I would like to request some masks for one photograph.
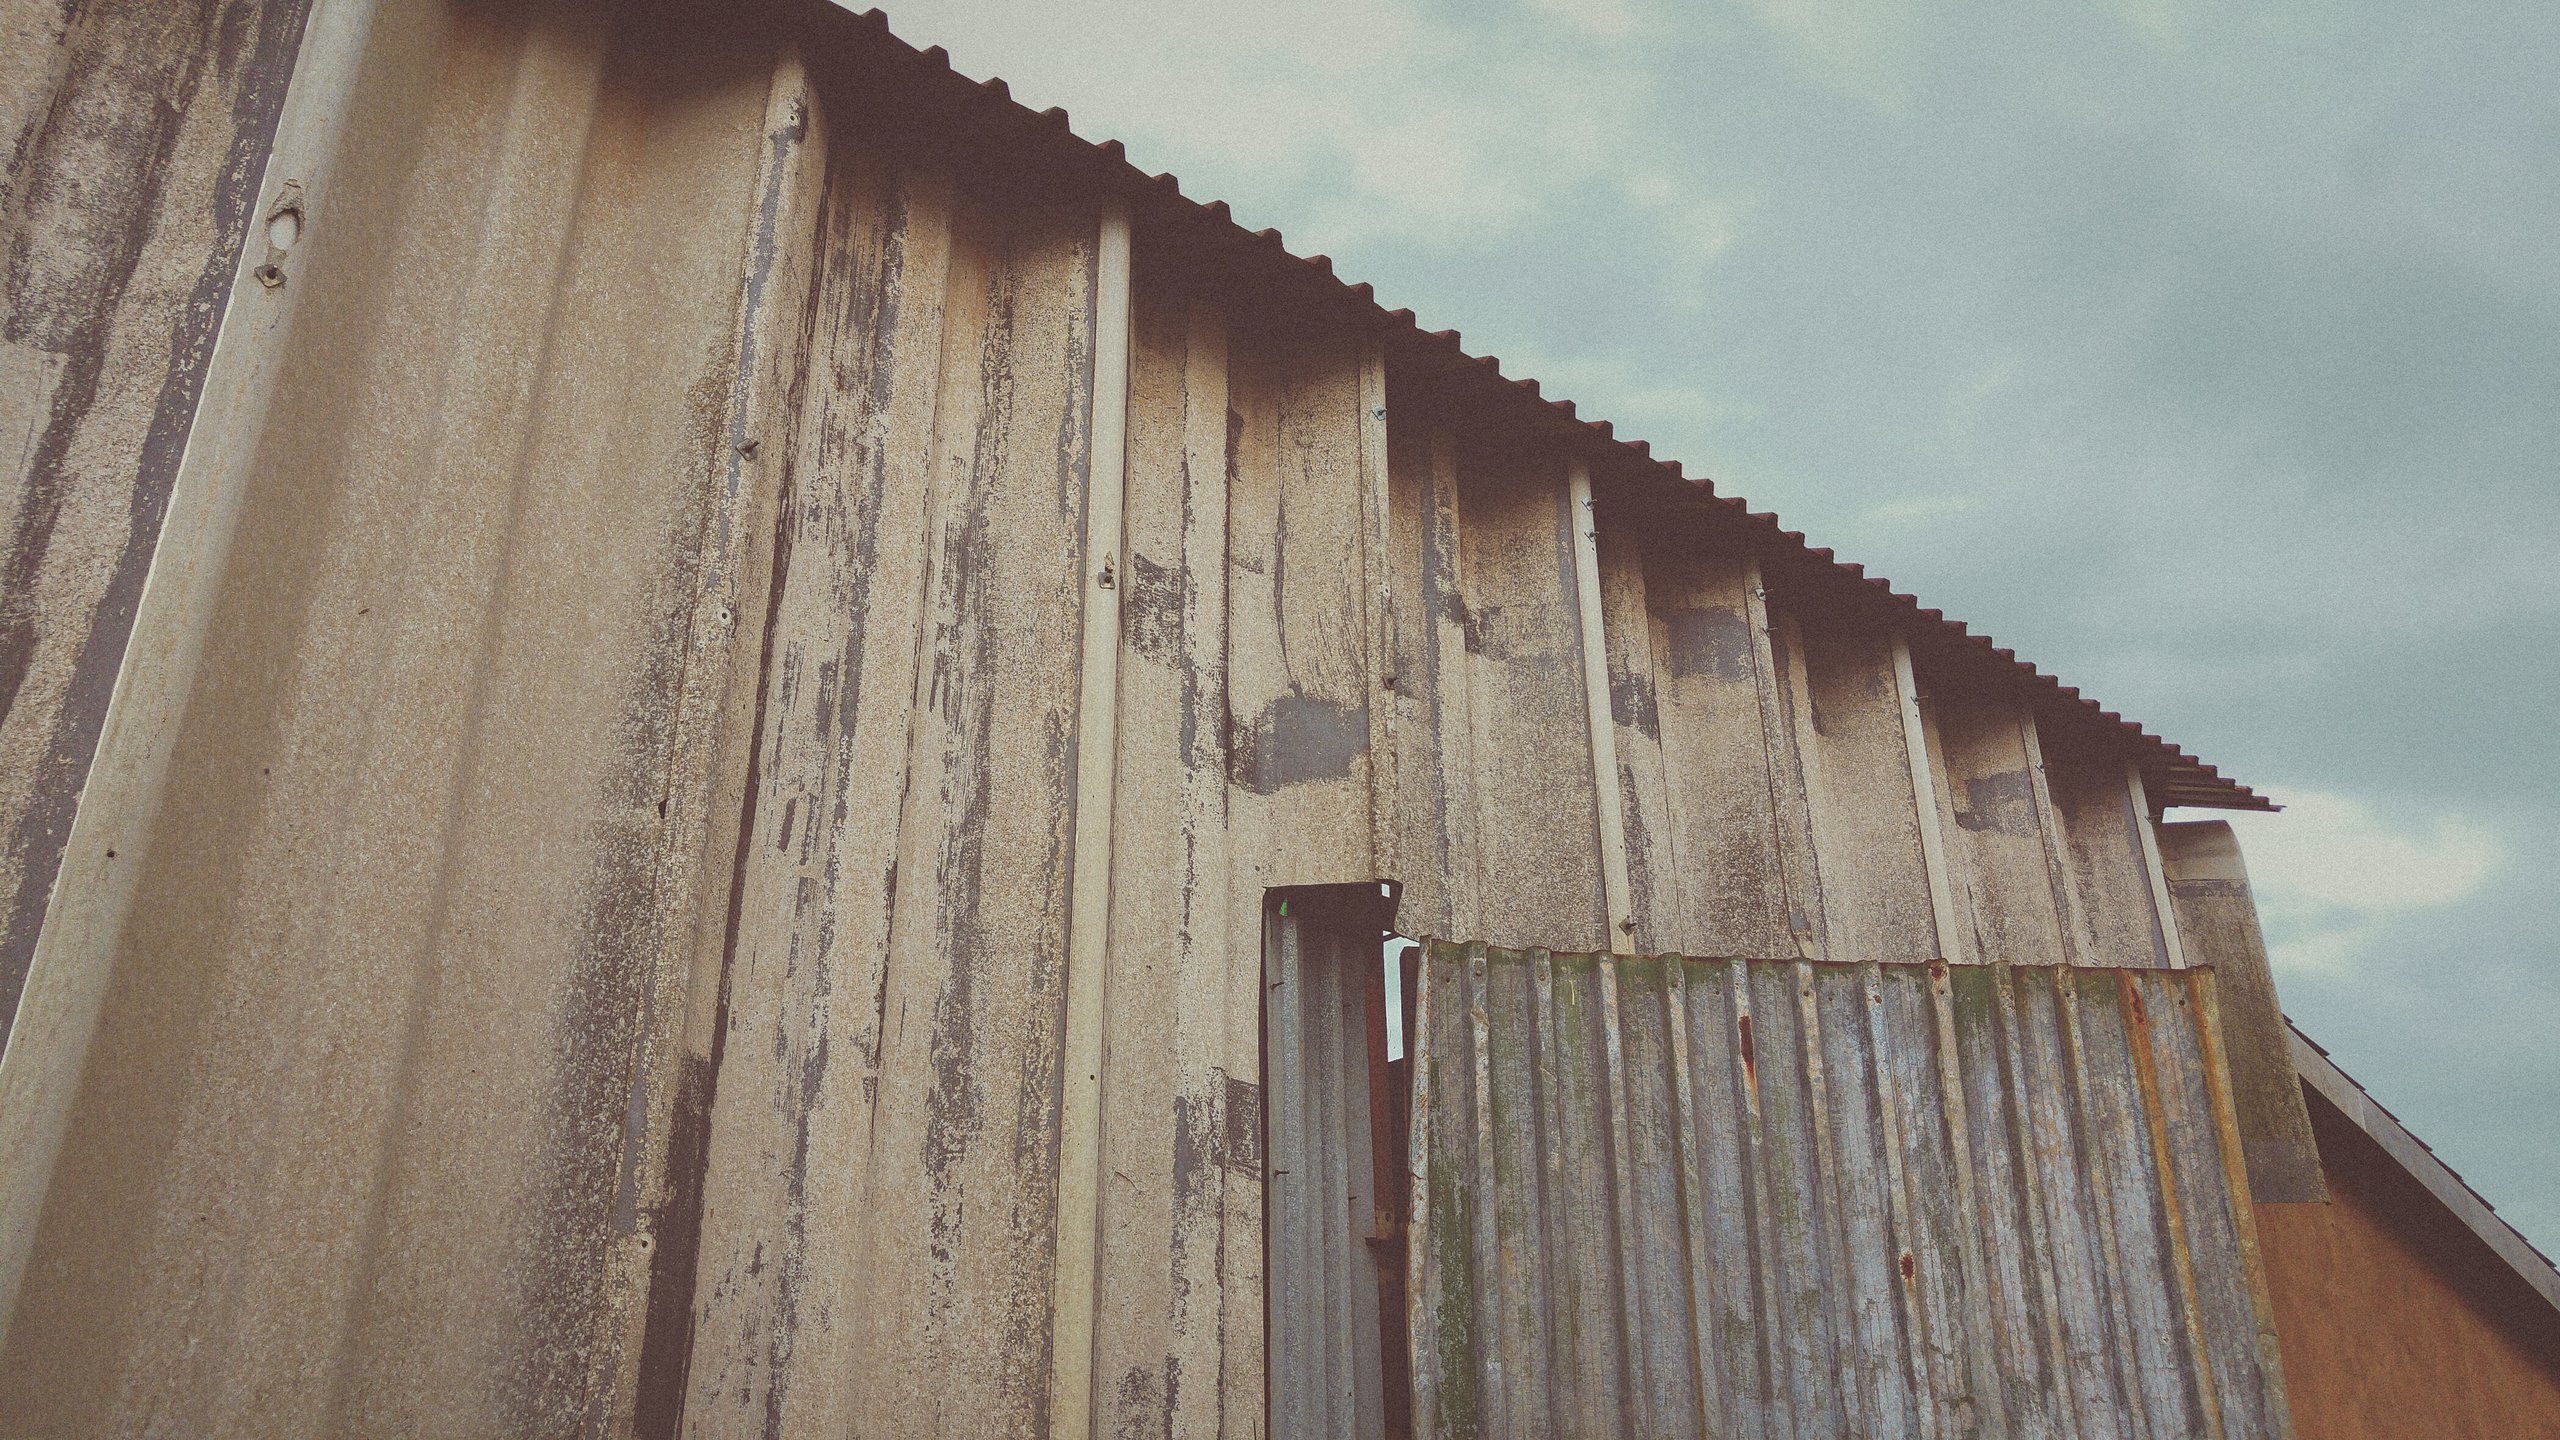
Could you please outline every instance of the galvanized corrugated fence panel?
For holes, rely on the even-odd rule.
[[[2210,972],[1606,958],[1431,945],[1417,1080],[1415,1290],[1417,1434],[1453,1436],[2042,1436],[2142,1440],[2285,1435],[2290,1427],[2237,1154]]]
[[[1384,1432],[1377,1276],[1366,1238],[1374,1212],[1369,1071],[1360,966],[1377,966],[1377,946],[1343,927],[1294,924],[1284,917],[1270,927],[1265,964],[1270,1020],[1266,1082],[1271,1098],[1267,1182],[1271,1329],[1276,1340],[1270,1360],[1270,1432],[1277,1439],[1375,1440]]]

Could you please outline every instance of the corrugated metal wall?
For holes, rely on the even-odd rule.
[[[1279,1440],[1377,1440],[1386,1433],[1378,1255],[1370,1249],[1380,1211],[1372,1155],[1372,1073],[1366,993],[1381,961],[1374,928],[1285,913],[1269,915],[1264,973],[1267,992],[1266,1081],[1271,1101],[1266,1170],[1270,1347],[1270,1431]]]
[[[1123,543],[1113,555],[1087,537],[1105,171],[1058,158],[1077,141],[821,4],[317,0],[257,185],[219,191],[224,234],[162,223],[172,273],[230,275],[230,300],[0,1076],[0,1412],[32,1434],[1078,1432],[1254,1433],[1263,1422],[1261,919],[1271,887],[1401,880],[1404,927],[1575,951],[1607,948],[1601,871],[1621,842],[1635,877],[1636,946],[1752,956],[2170,963],[2130,740],[1937,649],[1919,655],[1787,538],[1646,500],[1649,473],[1601,471],[1598,594],[1577,587],[1565,441],[1484,397],[1475,368],[1271,269],[1191,208],[1137,189]],[[1063,1073],[1078,757],[1101,757],[1114,798],[1100,1070]],[[1092,1399],[1053,1393],[1052,1318],[1062,1226],[1096,1238]],[[1625,833],[1601,836],[1582,668],[1585,606],[1600,607]],[[1096,738],[1079,707],[1085,607],[1103,586],[1121,604],[1116,728]],[[250,64],[178,112],[232,136],[233,177],[255,172],[270,73]],[[130,427],[82,444],[145,517],[158,461]],[[222,42],[272,57],[299,8],[223,6]],[[79,604],[39,613],[38,640],[98,672]],[[1063,1153],[1063,1095],[1099,1086],[1099,1149]],[[116,52],[166,64],[197,32],[171,21]],[[1061,1171],[1097,1176],[1095,1213],[1058,1215]],[[192,159],[138,193],[187,214]],[[49,474],[45,438],[12,499],[29,516]]]
[[[2272,1323],[2253,1236],[2209,972],[1596,958],[1435,944],[1429,949],[1418,1096],[1415,1248],[1417,1435],[2253,1437],[2290,1434]]]
[[[0,194],[0,692],[0,1034],[13,1017],[194,414],[294,60],[309,0],[231,0],[187,6],[0,0],[0,131],[6,168]]]
[[[1400,422],[1392,431],[1396,635],[1387,666],[1401,804],[1390,819],[1392,872],[1405,883],[1404,928],[1578,951],[1613,948],[1741,955],[2145,965],[2171,964],[2124,755],[2046,736],[2027,707],[1929,669],[1899,667],[1888,631],[1765,579],[1758,559],[1713,535],[1604,504],[1597,544],[1611,706],[1637,926],[1628,937],[1604,936],[1598,851],[1555,839],[1593,831],[1595,806],[1563,466],[1463,442],[1464,428],[1425,394],[1391,392]],[[1939,832],[1950,905],[1943,947],[1924,826]],[[1908,703],[1926,740],[1916,772],[1903,716]]]
[[[314,10],[258,208],[298,181],[307,222],[271,286],[240,276],[0,1083],[13,1295],[0,1408],[22,1435],[574,1434],[631,1371],[632,1301],[649,1266],[664,1141],[689,988],[710,764],[703,739],[733,644],[741,558],[772,505],[729,441],[742,295],[760,283],[748,244],[774,63],[770,46],[648,6],[324,3]]]

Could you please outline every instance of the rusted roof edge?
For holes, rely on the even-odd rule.
[[[2132,750],[2156,805],[2267,811],[2281,808],[2254,790],[2041,670],[2031,662],[1890,584],[1783,526],[1774,514],[1751,510],[1741,496],[1719,494],[1710,478],[1686,476],[1678,462],[1653,455],[1648,441],[1618,438],[1609,421],[1582,419],[1571,400],[1545,397],[1536,379],[1505,377],[1497,357],[1470,355],[1456,330],[1425,331],[1410,309],[1387,310],[1370,285],[1343,280],[1327,255],[1294,255],[1276,229],[1247,231],[1222,201],[1200,202],[1183,194],[1176,176],[1144,172],[1129,162],[1121,141],[1090,141],[1074,133],[1064,109],[1029,110],[1001,79],[973,80],[954,70],[943,47],[917,48],[895,34],[881,9],[853,13],[827,0],[815,2],[915,68],[919,82],[940,85],[956,103],[985,107],[988,117],[1031,143],[1056,145],[1062,162],[1087,170],[1095,183],[1197,228],[1222,243],[1230,258],[1267,267],[1275,283],[1305,287],[1310,298],[1345,302],[1405,355],[1436,362],[1483,396],[1515,406],[1522,420],[1587,446],[1590,460],[1619,474],[1642,476],[1690,499],[1708,501],[1742,532],[1826,571],[1827,582],[1909,623],[1914,641],[1944,657],[1996,666],[2007,673],[2039,712],[2115,739]]]
[[[2295,1066],[2303,1080],[2369,1137],[2556,1310],[2560,1312],[2560,1269],[2495,1212],[2495,1208],[2373,1097],[2288,1019]]]

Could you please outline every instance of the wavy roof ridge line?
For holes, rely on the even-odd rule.
[[[1102,182],[1162,203],[1188,207],[1193,217],[1229,231],[1229,241],[1295,268],[1302,279],[1325,286],[1368,311],[1370,319],[1409,344],[1446,352],[1446,358],[1537,411],[1560,429],[1579,430],[1593,442],[1614,451],[1621,470],[1648,469],[1695,500],[1712,501],[1735,523],[1763,533],[1812,566],[1830,571],[1832,583],[1926,627],[1911,639],[1932,641],[1944,651],[2002,667],[2036,701],[2097,728],[2115,731],[2139,756],[2156,805],[2268,811],[2282,808],[2200,758],[2050,675],[2039,666],[1904,591],[1789,528],[1772,512],[1751,510],[1743,497],[1721,493],[1709,477],[1688,475],[1678,461],[1654,455],[1649,441],[1619,438],[1611,421],[1582,418],[1573,400],[1547,397],[1536,378],[1504,376],[1498,356],[1467,353],[1459,329],[1425,330],[1411,308],[1387,309],[1370,284],[1342,279],[1328,255],[1296,256],[1277,227],[1247,230],[1224,200],[1200,200],[1184,194],[1177,176],[1136,167],[1119,139],[1090,140],[1073,132],[1069,111],[1055,105],[1035,112],[999,76],[977,81],[956,69],[943,46],[918,47],[895,32],[885,11],[877,7],[857,12],[832,0],[813,0],[824,10],[867,31],[874,40],[944,76],[958,94],[1056,142],[1080,148]]]

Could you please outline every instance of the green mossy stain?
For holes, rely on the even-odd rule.
[[[1960,1045],[1970,1043],[1973,1038],[1992,1029],[1996,1025],[1997,1003],[1997,974],[1988,967],[1950,967],[1950,992]]]
[[[1477,1355],[1475,1278],[1472,1253],[1473,1207],[1469,1191],[1456,1181],[1460,1158],[1440,1143],[1436,1131],[1428,1158],[1427,1217],[1437,1293],[1433,1300],[1437,1334],[1437,1355],[1416,1358],[1437,1370],[1440,1400],[1436,1434],[1454,1437],[1473,1436],[1481,1432]],[[1451,1114],[1440,1102],[1445,1098],[1435,1093],[1435,1117]]]

